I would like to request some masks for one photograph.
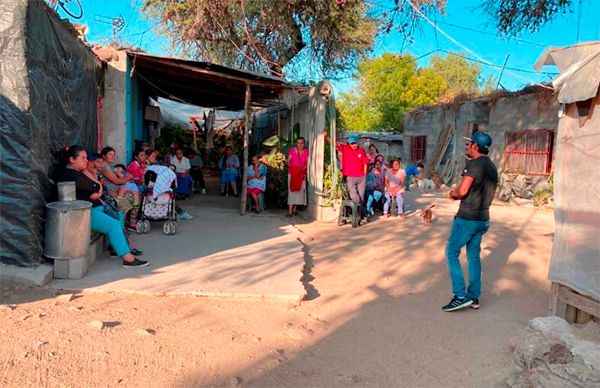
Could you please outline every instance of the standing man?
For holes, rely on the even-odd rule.
[[[487,156],[492,142],[490,135],[484,132],[476,132],[469,138],[464,137],[468,142],[466,146],[466,153],[469,158],[463,171],[460,185],[448,193],[449,198],[455,200],[461,200],[458,212],[454,219],[451,232],[447,242],[446,253],[448,268],[451,279],[454,296],[450,303],[442,307],[443,311],[451,312],[469,306],[475,309],[479,308],[479,299],[481,291],[481,277],[480,246],[483,234],[489,230],[489,208],[492,202],[498,182],[498,175],[496,167]],[[469,284],[467,289],[459,260],[460,251],[465,244],[468,261]]]
[[[337,144],[337,149],[341,154],[342,168],[341,170],[344,177],[346,177],[346,184],[351,200],[361,209],[365,199],[366,177],[369,161],[368,155],[366,154],[365,150],[359,147],[357,136],[349,136],[347,144]],[[324,131],[325,138],[331,145],[331,139],[326,131]]]

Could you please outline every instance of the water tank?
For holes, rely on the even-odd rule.
[[[44,256],[53,259],[74,259],[87,257],[90,249],[90,226],[91,208],[92,204],[88,201],[76,200],[75,191],[75,182],[62,182],[58,184],[59,201],[50,203],[46,205],[45,241]]]

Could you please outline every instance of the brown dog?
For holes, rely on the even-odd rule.
[[[431,223],[432,215],[432,211],[431,209],[436,206],[436,204],[432,204],[421,210],[420,217],[422,217],[424,222],[427,224],[429,224]]]

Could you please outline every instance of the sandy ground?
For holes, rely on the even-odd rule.
[[[444,245],[457,204],[436,196],[420,196],[410,193],[407,200],[412,210],[435,201],[434,221],[429,227],[416,215],[401,219],[379,219],[357,229],[295,220],[294,226],[301,231],[307,265],[308,298],[300,303],[173,296],[167,297],[97,293],[61,294],[53,290],[5,283],[1,284],[0,329],[0,385],[5,387],[46,386],[102,387],[107,386],[163,387],[214,386],[436,386],[499,386],[512,369],[510,339],[534,317],[548,315],[548,289],[547,272],[552,243],[553,213],[549,210],[497,205],[492,209],[492,226],[483,243],[483,292],[481,309],[444,313],[439,308],[452,297],[444,257]]]

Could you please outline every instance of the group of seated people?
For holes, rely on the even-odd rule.
[[[103,155],[112,154],[105,160],[101,154],[87,151],[78,145],[71,145],[61,150],[61,164],[55,177],[56,182],[75,182],[77,199],[92,202],[91,217],[91,230],[106,235],[115,255],[121,258],[123,267],[127,268],[148,266],[148,262],[137,258],[144,253],[135,248],[129,240],[125,225],[125,213],[121,211],[108,212],[106,204],[115,196],[131,194],[131,202],[139,204],[139,190],[137,177],[130,172],[135,169],[128,167],[124,173],[120,167],[120,178],[112,169],[109,174],[114,181],[118,182],[116,190],[111,191],[103,184],[110,179],[102,179],[102,171],[106,171],[106,162],[115,155],[113,149],[105,149]],[[130,180],[135,184],[135,188],[129,184]],[[141,157],[137,155],[136,162],[140,161]],[[146,159],[145,152],[142,159]]]
[[[403,206],[404,206],[403,193],[408,190],[411,182],[411,178],[419,179],[419,175],[425,166],[421,163],[407,166],[403,169],[401,159],[395,159],[390,163],[386,162],[385,157],[378,152],[376,145],[370,144],[367,156],[369,160],[368,171],[366,177],[366,186],[364,198],[364,207],[367,218],[374,216],[376,206],[382,206],[383,217],[391,217],[390,208],[393,202],[395,203],[398,215],[404,217]]]

